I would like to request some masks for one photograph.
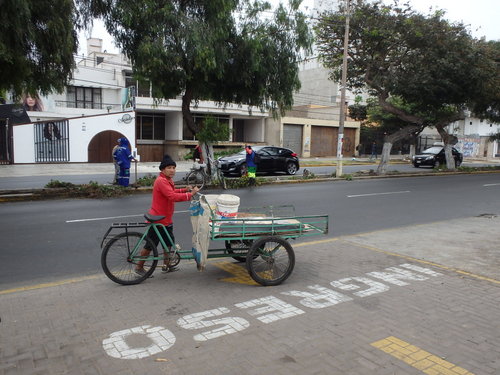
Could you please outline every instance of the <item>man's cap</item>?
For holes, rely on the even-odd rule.
[[[159,169],[162,170],[168,166],[176,166],[176,162],[167,154],[165,154],[160,164]]]

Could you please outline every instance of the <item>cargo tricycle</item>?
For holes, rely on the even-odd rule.
[[[236,217],[220,218],[213,206],[206,204],[209,208],[208,237],[211,243],[218,243],[222,245],[209,248],[205,258],[232,258],[240,262],[245,262],[249,275],[259,284],[269,286],[281,284],[291,275],[295,264],[295,254],[289,240],[328,233],[328,215],[295,215],[294,206],[274,206],[240,209]],[[159,261],[164,259],[164,251],[168,251],[171,266],[175,266],[182,260],[198,260],[198,256],[193,249],[185,250],[174,244],[165,226],[159,223],[164,217],[145,214],[146,222],[113,223],[106,232],[101,243],[102,252],[101,265],[106,275],[114,282],[125,285],[139,284],[152,275]],[[158,249],[152,242],[148,235],[153,231],[158,235],[162,249]],[[144,262],[144,273],[140,275],[134,271],[139,261]],[[140,256],[141,250],[147,245],[153,251],[147,256]],[[204,195],[198,193],[198,199],[206,203]]]

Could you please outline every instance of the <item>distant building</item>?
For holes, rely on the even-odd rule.
[[[139,155],[142,161],[159,161],[166,152],[176,159],[182,159],[198,142],[195,135],[186,126],[182,117],[180,97],[157,101],[151,95],[153,82],[139,82],[132,77],[132,65],[124,55],[102,52],[102,39],[91,38],[87,41],[88,56],[78,56],[72,79],[64,92],[40,97],[39,105],[29,107],[27,112],[31,122],[14,126],[11,133],[13,137],[11,156],[7,162],[22,163],[51,162],[111,162],[111,150],[119,137],[127,137],[134,152]],[[211,101],[201,101],[191,108],[196,122],[209,115],[228,125],[230,132],[228,139],[217,144],[216,148],[238,148],[248,144],[269,144],[291,148],[302,157],[335,155],[339,118],[339,106],[337,102],[336,85],[325,79],[325,83],[332,85],[331,102],[327,105],[311,92],[305,90],[296,96],[296,106],[283,117],[275,120],[269,113],[262,113],[259,109],[236,105],[221,106]],[[350,157],[359,138],[359,123],[347,120],[344,141],[344,154]],[[0,132],[0,144],[6,140],[7,129]],[[301,78],[307,84],[314,80],[301,72]],[[46,136],[49,128],[52,140]]]

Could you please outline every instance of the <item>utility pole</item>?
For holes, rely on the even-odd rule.
[[[343,146],[345,114],[346,85],[347,75],[347,59],[348,55],[349,33],[350,7],[350,0],[346,0],[346,21],[344,39],[343,62],[341,81],[341,99],[339,125],[337,145],[337,158],[336,177],[342,177],[342,169],[343,157],[342,150]]]

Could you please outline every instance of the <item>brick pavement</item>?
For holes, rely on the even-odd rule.
[[[498,237],[488,226],[498,228],[499,218],[480,218],[439,223],[327,240],[293,243],[297,260],[294,273],[284,284],[274,287],[263,287],[220,281],[233,275],[212,263],[200,274],[193,263],[183,263],[181,272],[164,275],[157,272],[154,278],[136,286],[123,287],[115,284],[103,276],[41,289],[0,294],[0,375],[21,374],[229,374],[354,374],[500,374],[500,328],[498,307],[500,303],[500,281],[494,268],[480,267],[498,261]],[[452,239],[467,238],[470,231],[481,233],[481,247],[467,247],[466,254],[443,245]],[[405,238],[417,235],[420,244],[404,244]],[[399,345],[389,348],[385,340],[395,340]]]

